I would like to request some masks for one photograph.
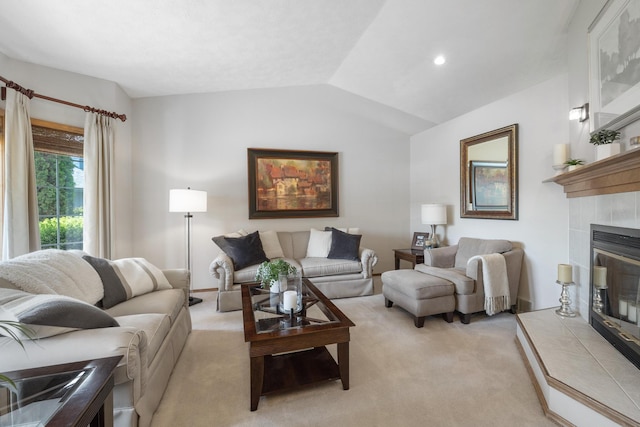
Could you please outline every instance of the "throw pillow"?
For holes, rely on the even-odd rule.
[[[323,231],[312,228],[310,230],[310,236],[308,244],[306,256],[309,257],[321,257],[326,258],[328,255],[331,247],[332,231]]]
[[[351,227],[353,228],[335,228],[337,229],[344,232],[351,234],[361,234],[359,228],[355,228]],[[326,226],[325,229],[325,231],[330,231],[335,227]]]
[[[327,258],[334,259],[342,259],[360,261],[359,252],[360,242],[362,236],[353,234],[346,233],[332,227],[331,236],[331,247]]]
[[[33,332],[33,336],[26,335],[14,327],[10,330],[22,339],[48,337],[79,329],[89,329],[119,326],[118,322],[107,313],[92,305],[73,298],[60,295],[44,294],[34,294],[12,289],[0,289],[0,320],[4,320],[23,323]],[[10,336],[8,331],[0,329],[0,335]]]
[[[102,300],[102,307],[107,309],[136,296],[145,294],[156,290],[171,289],[172,287],[160,269],[155,266],[143,258],[126,258],[112,261],[87,255],[83,257],[98,273],[103,283],[104,291],[104,296]]]
[[[263,249],[259,234],[257,231],[246,236],[236,238],[221,236],[217,236],[212,239],[220,248],[224,252],[231,258],[234,264],[234,270],[239,270],[252,265],[259,264],[265,261],[269,261]]]
[[[259,234],[263,249],[267,258],[271,259],[278,258],[284,258],[284,254],[278,238],[277,232],[273,231],[260,231]]]

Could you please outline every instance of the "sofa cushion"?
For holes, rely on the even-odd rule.
[[[327,257],[331,259],[343,259],[347,260],[360,261],[359,252],[360,243],[362,235],[351,234],[332,228],[331,233],[331,247]]]
[[[259,231],[259,234],[263,249],[267,258],[271,259],[278,258],[284,258],[285,256],[279,240],[278,235],[275,231],[271,230],[272,231]]]
[[[0,320],[19,322],[27,325],[33,333],[32,338],[43,338],[81,329],[92,329],[119,326],[117,321],[107,313],[92,305],[76,299],[60,295],[38,294],[31,294],[19,290],[5,289],[0,289]],[[30,334],[26,335],[16,329],[12,329],[17,335],[23,338],[29,338]],[[0,335],[11,336],[9,332],[0,328]]]
[[[509,240],[493,239],[482,239],[461,237],[458,243],[458,250],[455,259],[455,267],[461,269],[466,269],[468,261],[472,256],[493,253],[503,253],[512,249],[512,244]]]
[[[220,248],[224,252],[230,257],[234,264],[234,270],[240,270],[248,266],[261,263],[265,261],[269,261],[263,249],[259,234],[257,231],[244,236],[235,238],[223,236],[217,236],[212,239]]]
[[[243,283],[256,282],[256,275],[258,268],[260,264],[255,264],[234,272],[234,283]],[[302,269],[301,265],[295,260],[287,258],[281,258],[283,259],[299,271]]]
[[[415,266],[415,270],[437,277],[447,280],[454,284],[455,288],[455,293],[459,295],[467,295],[475,293],[475,280],[465,275],[467,270],[463,270],[454,268],[443,268],[427,266],[423,264],[420,264]]]
[[[172,323],[168,315],[156,313],[149,313],[133,315],[118,316],[117,320],[121,326],[128,327],[132,327],[138,330],[142,330],[146,334],[147,340],[147,364],[150,366],[157,353],[168,334],[171,328]]]
[[[162,271],[152,264],[143,258],[126,258],[113,261],[86,255],[82,257],[97,271],[101,278],[104,288],[104,296],[102,302],[102,307],[106,308],[110,308],[121,302],[131,298],[157,290],[172,288]]]
[[[314,277],[338,275],[353,273],[358,273],[362,271],[362,266],[359,261],[355,261],[340,259],[316,258],[304,258],[299,260],[302,267],[302,271],[303,277]]]
[[[131,315],[151,313],[166,314],[170,319],[172,325],[185,303],[185,292],[181,289],[170,289],[166,290],[162,290],[142,295],[136,297],[121,303],[105,311],[114,317]]]
[[[323,231],[311,228],[310,233],[307,249],[306,257],[315,257],[326,258],[331,250],[332,232],[330,231]]]

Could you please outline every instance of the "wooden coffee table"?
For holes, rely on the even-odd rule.
[[[307,279],[303,279],[303,310],[292,316],[280,312],[278,308],[278,294],[260,288],[259,284],[242,285],[242,299],[245,342],[249,342],[251,386],[251,411],[255,411],[258,407],[260,396],[277,391],[287,390],[321,381],[340,379],[344,390],[349,390],[349,354],[350,328],[356,325],[349,319]],[[337,363],[333,358],[325,346],[337,343]]]

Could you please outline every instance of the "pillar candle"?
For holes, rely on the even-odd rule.
[[[558,267],[558,281],[564,283],[569,283],[573,282],[572,277],[572,266],[568,264],[559,264]]]
[[[619,302],[619,314],[621,317],[624,316],[626,317],[628,312],[628,304],[626,300],[620,299]]]
[[[283,306],[285,311],[287,312],[291,310],[292,309],[296,310],[297,300],[297,295],[296,291],[285,291],[283,297]]]
[[[553,161],[553,165],[561,165],[565,163],[568,159],[569,148],[568,144],[557,144],[554,146]]]
[[[628,305],[628,318],[629,322],[636,324],[638,319],[637,318],[637,307],[635,303],[629,302]]]
[[[607,286],[606,278],[607,274],[607,268],[602,266],[594,266],[593,269],[593,283],[596,288],[606,288]]]

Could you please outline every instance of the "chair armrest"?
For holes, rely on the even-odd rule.
[[[162,271],[172,287],[176,289],[183,289],[185,296],[185,307],[188,307],[188,303],[190,288],[190,281],[191,275],[188,269],[164,269]]]
[[[234,269],[233,262],[229,256],[224,253],[220,253],[212,262],[209,267],[209,273],[218,280],[218,288],[219,292],[232,290],[234,278]]]
[[[424,264],[428,266],[443,268],[450,268],[454,267],[455,263],[455,257],[458,249],[458,245],[454,245],[450,246],[436,248],[426,249],[424,251]]]
[[[360,247],[360,257],[362,265],[362,270],[363,278],[368,278],[372,277],[373,271],[373,267],[378,263],[378,258],[376,254],[373,250],[366,248]]]

